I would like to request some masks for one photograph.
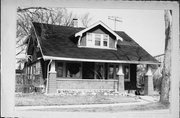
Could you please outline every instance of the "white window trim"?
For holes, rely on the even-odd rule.
[[[103,49],[116,50],[118,49],[114,48],[108,48],[104,47],[106,48],[102,47],[94,46],[95,47],[85,46],[77,46],[80,48],[90,48]]]
[[[94,35],[92,35],[92,43],[90,43],[92,44],[88,43],[89,35],[87,34],[93,34],[91,33],[86,33],[86,46],[89,47],[94,47],[95,43],[94,39]]]
[[[86,36],[86,46],[78,46],[81,47],[85,47],[96,48],[109,49],[116,49],[114,48],[110,48],[109,45],[109,35],[107,34],[93,33],[87,33]],[[98,34],[102,37],[101,38],[100,43],[101,41],[100,46],[96,46],[95,43],[95,35]],[[104,40],[103,36],[104,38],[104,35],[107,35],[108,37],[107,42],[107,46],[104,46],[103,44]],[[92,36],[92,43],[91,45],[88,41],[89,37],[88,38],[89,35],[87,34],[91,34]]]
[[[106,29],[116,37],[116,40],[120,40],[123,41],[123,39],[116,33],[106,25],[101,21],[99,21],[95,23],[89,27],[83,30],[82,30],[74,35],[76,36],[74,37],[81,36],[82,36],[82,34],[93,28],[98,25],[100,25],[104,27]]]
[[[102,47],[102,34],[96,33],[92,33],[94,42],[94,46],[97,47]],[[98,37],[95,35],[97,35],[101,36],[97,38],[100,38],[100,45],[101,46],[97,45],[96,44],[97,39],[94,37]],[[98,39],[98,41],[99,41],[99,40]]]

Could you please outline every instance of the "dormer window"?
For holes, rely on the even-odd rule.
[[[84,48],[97,48],[108,49],[117,50],[117,44],[118,40],[124,41],[123,40],[120,36],[120,35],[115,32],[105,25],[103,22],[100,21],[96,23],[87,28],[84,29],[76,33],[75,34],[76,40],[78,37],[78,41],[77,45],[80,49],[81,47]]]
[[[101,46],[101,34],[94,34],[95,38],[95,46]]]
[[[103,35],[103,46],[106,46],[104,47],[108,46],[109,42],[109,35]]]
[[[109,35],[105,34],[91,33],[87,33],[87,46],[89,47],[104,48],[109,48]]]

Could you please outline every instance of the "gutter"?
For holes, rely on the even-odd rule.
[[[48,70],[49,72],[49,67],[52,61],[52,59],[51,59],[48,65],[47,70],[47,76],[46,89],[46,93],[45,91],[46,95],[48,93],[48,89],[49,79],[49,75]]]
[[[51,59],[56,60],[61,60],[72,61],[76,61],[91,62],[97,62],[112,63],[121,63],[136,64],[150,64],[154,65],[158,65],[162,64],[157,62],[143,61],[130,61],[116,60],[108,60],[94,59],[90,59],[76,58],[61,57],[48,56],[44,56],[44,59],[47,60]]]

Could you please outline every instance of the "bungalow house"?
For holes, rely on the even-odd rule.
[[[26,64],[26,74],[40,74],[42,75],[39,83],[46,86],[46,93],[56,93],[60,90],[102,90],[113,90],[117,91],[132,90],[136,90],[136,69],[138,64],[147,64],[145,65],[159,64],[159,62],[155,59],[123,31],[114,31],[102,22],[100,21],[87,28],[53,25],[33,22],[31,32],[27,41],[27,56],[30,58]],[[152,94],[153,90],[152,74],[151,71],[150,66],[147,66],[147,79],[145,83],[145,88],[146,94]]]

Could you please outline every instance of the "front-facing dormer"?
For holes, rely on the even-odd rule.
[[[75,34],[75,37],[78,37],[78,47],[90,48],[94,48],[111,49],[117,49],[117,41],[120,40],[122,41],[123,39],[117,34],[107,26],[103,23],[100,21],[87,28]]]

